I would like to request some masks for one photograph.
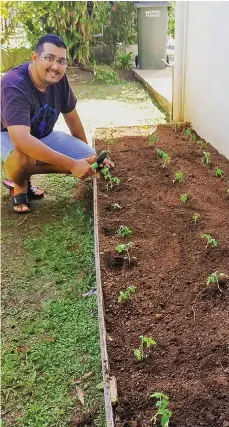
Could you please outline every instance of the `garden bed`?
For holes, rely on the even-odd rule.
[[[228,313],[229,293],[229,280],[219,276],[219,288],[215,283],[206,284],[207,279],[215,272],[229,274],[229,217],[228,213],[229,201],[229,165],[227,159],[210,146],[197,143],[198,138],[193,132],[184,136],[184,128],[177,126],[160,125],[154,134],[160,138],[154,146],[149,144],[149,137],[139,135],[120,137],[109,143],[112,160],[116,163],[111,175],[120,178],[120,185],[113,183],[113,189],[107,189],[108,181],[101,177],[97,184],[97,216],[99,236],[99,251],[106,331],[106,342],[110,366],[108,374],[117,378],[118,403],[114,408],[114,420],[117,427],[147,427],[152,425],[152,417],[155,413],[155,398],[149,397],[155,392],[164,392],[169,398],[169,407],[172,412],[169,427],[229,427],[228,389],[229,381],[228,353],[229,331]],[[134,353],[140,344],[140,336],[150,337],[157,342],[145,350],[143,359],[138,361]],[[136,288],[130,299],[119,301],[120,291],[125,291],[130,285]],[[172,158],[166,167],[154,148],[163,150]],[[120,225],[127,226],[134,233],[130,236],[122,237],[117,234]],[[133,242],[128,253],[117,254],[116,246]],[[106,150],[108,140],[96,139],[97,150]],[[173,182],[177,171],[182,171],[184,182]],[[224,174],[222,178],[216,177],[216,165]],[[210,152],[210,165],[206,164],[206,156],[203,152]],[[180,200],[181,194],[189,196],[186,202]]]

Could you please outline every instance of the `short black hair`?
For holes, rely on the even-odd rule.
[[[58,47],[62,47],[66,49],[66,46],[63,40],[58,36],[54,34],[46,34],[46,35],[39,39],[39,40],[36,46],[35,51],[39,53],[41,53],[42,52],[44,43],[51,43],[57,46]]]

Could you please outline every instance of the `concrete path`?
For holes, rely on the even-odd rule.
[[[84,100],[79,100],[76,107],[86,132],[89,139],[91,139],[91,135],[95,133],[96,128],[110,128],[126,126],[134,126],[153,125],[166,122],[166,117],[149,98],[147,101],[126,102],[115,100],[100,99]],[[169,67],[162,70],[142,70],[134,68],[133,71],[135,75],[147,88],[150,93],[155,97],[158,102],[170,115],[171,111],[172,97],[172,68]],[[56,130],[61,130],[70,133],[61,114],[55,127]]]
[[[161,70],[142,70],[138,68],[134,68],[133,71],[135,75],[148,89],[156,99],[161,106],[166,109],[169,114],[171,114],[172,107],[172,103],[173,67],[166,67]]]

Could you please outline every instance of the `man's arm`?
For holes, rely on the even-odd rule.
[[[64,118],[69,129],[72,135],[77,138],[81,140],[86,143],[87,143],[87,140],[85,132],[82,124],[78,114],[76,110],[75,109],[68,113],[64,114]]]
[[[9,126],[8,129],[9,135],[13,143],[17,149],[33,159],[41,161],[45,163],[51,164],[55,165],[61,169],[65,169],[71,173],[76,177],[80,178],[84,178],[89,175],[94,174],[95,172],[88,162],[84,159],[80,160],[75,160],[70,157],[57,152],[54,150],[48,147],[42,142],[38,139],[30,134],[30,127],[26,126],[18,125],[13,126]]]

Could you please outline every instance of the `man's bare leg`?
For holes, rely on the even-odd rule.
[[[27,192],[28,188],[28,182],[32,175],[36,174],[57,173],[70,174],[69,170],[62,168],[60,168],[50,164],[37,164],[36,160],[26,155],[19,150],[15,149],[16,150],[12,151],[7,160],[4,164],[4,168],[6,172],[9,177],[14,183],[14,194],[15,196],[21,193]],[[14,207],[14,211],[15,210],[24,212],[29,210],[28,205],[19,205]],[[93,155],[86,159],[92,164],[95,160],[97,156]]]

